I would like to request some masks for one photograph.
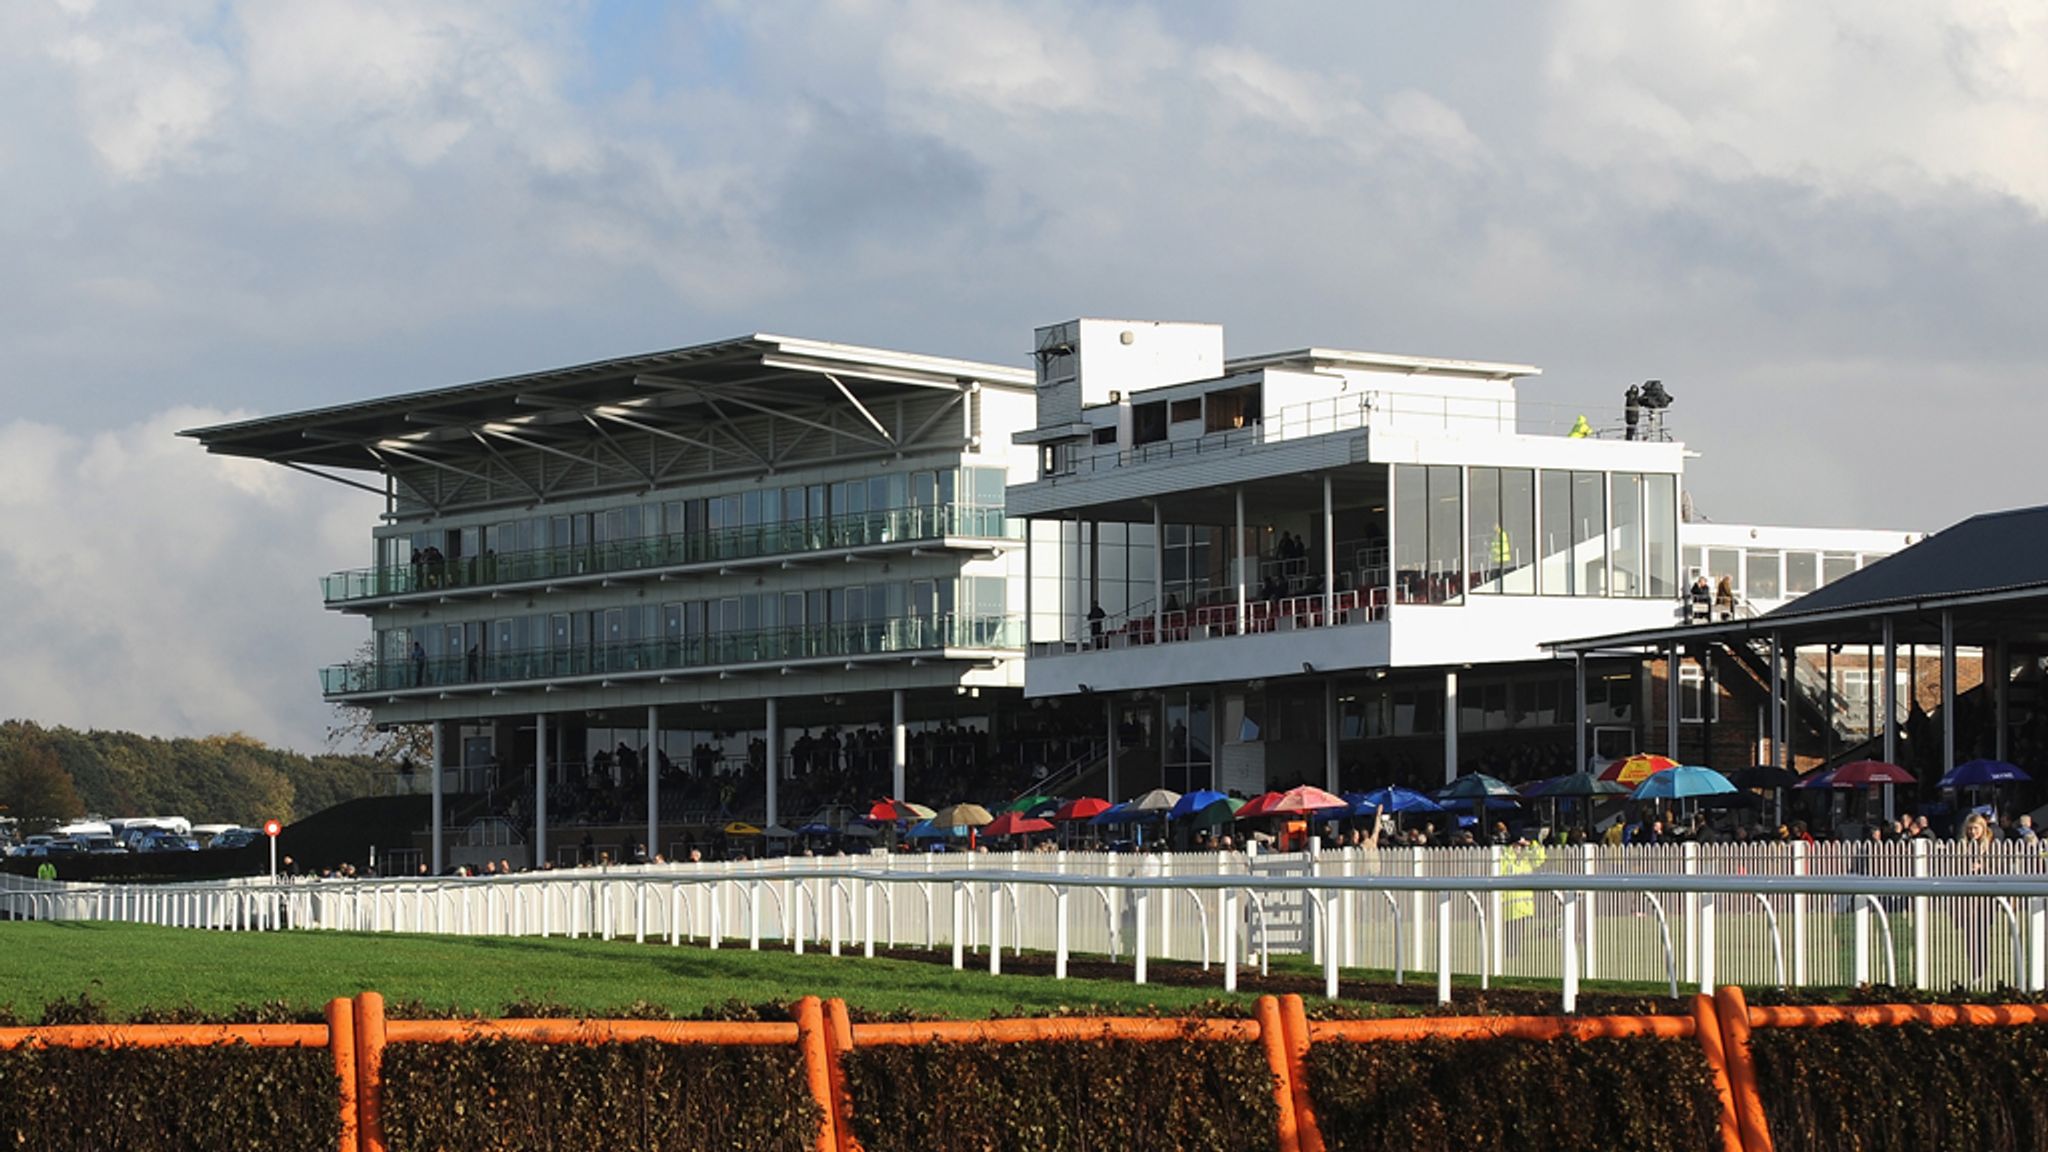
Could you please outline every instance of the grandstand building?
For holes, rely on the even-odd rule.
[[[724,342],[188,431],[212,452],[267,460],[375,492],[385,502],[362,567],[323,578],[325,606],[366,621],[366,656],[321,671],[326,699],[367,708],[378,725],[432,724],[436,769],[418,772],[435,798],[431,867],[501,858],[550,861],[550,827],[576,826],[605,854],[672,851],[682,828],[695,835],[737,820],[802,823],[824,799],[906,793],[919,766],[962,774],[994,756],[989,735],[1021,703],[1023,564],[1020,536],[1003,511],[1006,483],[1029,478],[1033,458],[1010,441],[1030,421],[1031,374],[1002,366],[756,334]],[[559,842],[552,858],[573,860],[586,846]]]
[[[1577,637],[1655,634],[1697,618],[1693,577],[1730,585],[1705,622],[1766,612],[1881,559],[1910,535],[1693,523],[1682,513],[1685,450],[1655,406],[1598,418],[1520,400],[1531,366],[1312,348],[1229,360],[1217,326],[1089,319],[1038,329],[1029,369],[763,335],[190,431],[210,452],[258,458],[373,492],[384,502],[363,566],[321,580],[325,606],[366,622],[364,650],[321,671],[322,693],[384,725],[430,725],[433,760],[396,783],[433,797],[422,862],[433,869],[504,858],[534,865],[685,850],[757,850],[760,840],[716,842],[730,825],[842,824],[850,806],[886,795],[932,803],[1001,800],[1026,790],[1125,796],[1156,785],[1255,792],[1292,783],[1431,785],[1472,769],[1523,780],[1637,750],[1694,750],[1710,764],[1775,760],[1797,717],[1772,708],[1772,656],[1755,642],[1702,654],[1560,645]],[[1808,738],[1809,751],[1869,737],[1872,661],[1831,653],[1823,675],[1850,701],[1811,709],[1841,728]]]
[[[1533,366],[1311,348],[1230,360],[1217,325],[1081,319],[1036,332],[1036,424],[1016,438],[1037,453],[1035,476],[1010,488],[1008,510],[1028,538],[1026,695],[1097,714],[1112,740],[1107,792],[1209,787],[1249,794],[1306,780],[1335,788],[1399,782],[1428,787],[1477,767],[1515,780],[1570,771],[1596,758],[1664,748],[1688,699],[1696,721],[1721,713],[1720,695],[1755,699],[1695,661],[1651,667],[1633,653],[1577,652],[1561,661],[1547,641],[1658,630],[1689,619],[1765,612],[1913,542],[1908,534],[1687,523],[1681,513],[1686,448],[1665,425],[1666,408],[1633,405],[1604,420],[1521,401],[1517,384],[1539,374]],[[1698,606],[1688,593],[1697,576],[1730,577],[1727,604]],[[1762,722],[1737,714],[1724,724],[1719,741],[1757,745]]]

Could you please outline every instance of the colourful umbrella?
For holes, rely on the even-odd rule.
[[[1988,787],[1996,784],[2030,782],[2031,776],[2015,765],[2001,761],[1982,759],[1973,759],[1952,769],[1941,778],[1939,787],[1945,789]]]
[[[1483,773],[1471,773],[1459,777],[1449,785],[1435,793],[1438,799],[1491,799],[1518,800],[1522,797],[1513,787],[1494,777]]]
[[[1682,766],[1675,761],[1660,755],[1639,753],[1610,763],[1599,773],[1600,777],[1632,788],[1659,772]]]
[[[1059,798],[1046,795],[1028,795],[1013,802],[1004,810],[1029,815],[1038,815],[1057,808],[1060,803]]]
[[[1267,808],[1268,813],[1275,814],[1286,813],[1290,814],[1320,812],[1351,808],[1350,803],[1339,796],[1320,788],[1308,785],[1302,785],[1284,792]]]
[[[1829,786],[1835,788],[1857,788],[1888,784],[1913,784],[1917,779],[1897,765],[1875,760],[1859,760],[1840,766],[1828,775]]]
[[[1190,826],[1196,829],[1210,829],[1235,820],[1237,812],[1248,802],[1230,796],[1212,803],[1194,815]]]
[[[1016,812],[1005,812],[981,829],[981,835],[988,837],[1000,837],[1024,835],[1052,831],[1054,826],[1050,821],[1023,816]]]
[[[1689,799],[1719,794],[1736,792],[1736,787],[1724,776],[1708,768],[1680,766],[1654,774],[1638,786],[1631,795],[1633,799]]]
[[[1263,817],[1272,814],[1272,805],[1280,799],[1282,793],[1275,791],[1269,791],[1247,802],[1237,813],[1237,818],[1241,820]]]
[[[1171,790],[1160,788],[1151,790],[1126,802],[1128,809],[1135,813],[1155,814],[1169,812],[1180,800],[1181,794]]]
[[[962,827],[978,828],[992,823],[995,818],[982,806],[970,803],[958,803],[942,808],[930,818],[933,825],[941,827]]]
[[[1169,818],[1179,819],[1195,815],[1217,802],[1227,799],[1224,793],[1208,789],[1197,789],[1182,795],[1169,811]]]
[[[934,810],[928,807],[902,800],[884,799],[875,802],[869,809],[867,818],[874,821],[889,822],[908,820],[928,820],[934,815]]]
[[[1392,814],[1442,812],[1444,807],[1422,793],[1395,785],[1366,793],[1345,793],[1345,799],[1352,801],[1352,814],[1369,816],[1377,811]]]
[[[1597,796],[1625,794],[1629,789],[1612,781],[1600,779],[1590,773],[1582,772],[1558,777],[1545,782],[1542,788],[1535,795],[1545,798],[1584,798]]]
[[[1089,820],[1111,809],[1112,805],[1106,800],[1093,797],[1081,797],[1064,802],[1053,814],[1052,819],[1059,821],[1068,821]]]

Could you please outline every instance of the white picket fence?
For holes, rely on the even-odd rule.
[[[124,921],[223,931],[327,930],[505,936],[565,936],[759,948],[764,942],[838,954],[896,948],[950,950],[957,968],[972,954],[999,973],[1005,951],[1052,953],[1060,976],[1076,954],[1126,962],[1141,983],[1151,960],[1198,962],[1233,989],[1240,965],[1267,966],[1275,955],[1306,955],[1322,966],[1333,996],[1341,969],[1372,970],[1402,981],[1430,973],[1446,998],[1453,979],[1488,983],[1503,975],[1558,982],[1569,1004],[1581,979],[1645,982],[1669,987],[1909,985],[2048,989],[2048,863],[2032,842],[2004,841],[1974,856],[1955,843],[1921,842],[1863,844],[1581,846],[1518,857],[1518,849],[1345,850],[1283,855],[1050,853],[839,857],[558,871],[504,877],[97,886],[0,877],[0,914],[17,918]]]

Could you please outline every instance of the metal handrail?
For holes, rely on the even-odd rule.
[[[977,539],[1020,539],[1022,526],[1012,526],[1001,509],[954,501],[946,504],[912,505],[814,520],[783,521],[694,533],[674,533],[600,544],[551,547],[439,560],[343,570],[322,577],[323,599],[330,604],[495,587],[532,581],[597,580],[608,575],[932,540],[953,536]]]

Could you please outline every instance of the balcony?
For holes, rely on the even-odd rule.
[[[949,538],[1022,540],[1022,529],[1007,522],[1002,509],[953,503],[851,515],[820,521],[785,522],[691,534],[675,534],[616,543],[482,555],[426,564],[347,570],[322,577],[323,599],[329,607],[421,595],[441,595],[539,582],[598,582],[623,574],[644,574],[835,551],[907,548]]]
[[[637,678],[757,665],[811,664],[942,651],[946,649],[1017,650],[1023,647],[1022,617],[945,615],[731,633],[717,636],[621,643],[558,651],[536,650],[419,660],[388,660],[331,666],[321,670],[323,694],[330,699],[377,693],[479,689],[499,684]]]

